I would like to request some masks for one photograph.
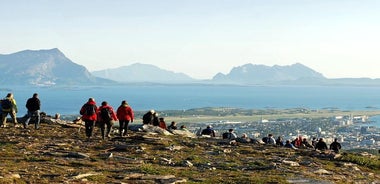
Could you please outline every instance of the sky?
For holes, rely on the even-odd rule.
[[[277,65],[283,66],[300,63],[330,78],[363,77],[380,78],[380,53],[380,1],[376,0],[64,0],[60,1],[42,0],[0,0],[0,54],[9,54],[27,49],[34,50],[58,48],[72,61],[86,67],[89,71],[93,71],[130,65],[134,63],[151,64],[166,70],[184,73],[196,79],[210,79],[219,72],[226,74],[233,68],[250,63],[270,66]]]

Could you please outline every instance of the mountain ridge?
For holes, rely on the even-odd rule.
[[[153,79],[155,82],[174,83],[184,83],[193,82],[196,80],[183,73],[179,73],[159,68],[159,67],[149,64],[135,63],[130,65],[107,69],[95,71],[91,72],[95,76],[109,79],[120,82],[151,82]]]
[[[47,86],[58,85],[68,85],[91,84],[103,84],[111,82],[110,80],[98,78],[94,76],[83,66],[75,63],[69,59],[57,48],[52,49],[32,50],[25,50],[10,54],[0,55],[0,70],[4,71],[0,75],[0,81],[2,84],[23,85]]]
[[[68,58],[57,48],[52,49],[30,50],[25,50],[9,54],[0,54],[0,69],[2,72],[0,75],[0,83],[8,85],[24,85],[43,86],[66,85],[114,85],[122,83],[146,83],[169,84],[194,84],[217,85],[321,85],[334,86],[338,85],[371,86],[376,86],[380,85],[380,79],[362,78],[341,78],[329,79],[325,77],[320,73],[298,62],[293,64],[284,66],[276,65],[270,66],[259,64],[248,63],[240,66],[233,67],[228,74],[224,74],[219,72],[210,79],[203,80],[195,79],[184,73],[163,69],[151,64],[135,63],[125,66],[89,72],[85,66],[76,63]]]

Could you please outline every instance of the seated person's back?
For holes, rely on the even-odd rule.
[[[213,137],[215,137],[215,133],[213,129],[211,129],[211,126],[207,126],[207,128],[202,130],[201,135],[209,135]]]

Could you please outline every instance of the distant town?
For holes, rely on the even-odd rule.
[[[245,133],[252,138],[259,140],[269,134],[273,134],[276,139],[280,135],[284,140],[293,140],[298,137],[301,136],[311,142],[312,138],[324,138],[327,144],[330,144],[336,137],[342,145],[343,149],[347,150],[356,149],[380,149],[380,128],[374,126],[369,123],[368,116],[364,115],[352,116],[336,116],[325,118],[299,118],[270,120],[261,118],[259,121],[247,122],[238,122],[225,121],[209,122],[194,124],[191,125],[190,129],[195,133],[206,126],[211,125],[217,131],[219,135],[231,128],[234,129],[238,136],[240,136]]]

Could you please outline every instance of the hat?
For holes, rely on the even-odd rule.
[[[129,103],[125,100],[123,100],[121,104],[125,106],[129,105],[127,104]]]

